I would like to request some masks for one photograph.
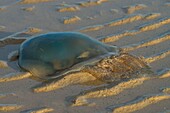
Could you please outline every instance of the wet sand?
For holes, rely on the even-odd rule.
[[[64,0],[66,1],[58,0],[1,0],[0,3],[0,75],[0,112],[21,113],[93,113],[169,113],[170,109],[170,37],[170,11],[170,4],[168,0],[151,0],[129,1],[121,0],[117,1],[109,0],[96,0],[92,1],[84,0]],[[18,73],[20,70],[15,59],[11,56],[16,54],[16,51],[21,43],[32,36],[49,32],[64,32],[67,31],[74,31],[84,33],[101,41],[101,42],[106,43],[120,47],[123,51],[143,58],[151,67],[151,69],[154,73],[152,77],[143,76],[143,77],[131,79],[127,81],[123,81],[117,84],[112,83],[108,84],[100,81],[90,74],[86,72],[79,72],[75,74],[70,74],[61,79],[46,83],[32,79],[29,74],[23,75],[24,73]]]

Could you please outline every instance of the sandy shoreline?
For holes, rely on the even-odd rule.
[[[109,0],[95,0],[90,2],[87,0],[67,0],[63,2],[62,0],[22,0],[18,2],[20,0],[1,0],[0,5],[0,78],[4,77],[9,74],[14,74],[20,71],[20,69],[17,65],[17,61],[11,62],[9,60],[9,54],[14,54],[13,51],[17,50],[20,44],[31,36],[49,32],[55,32],[74,31],[83,33],[95,38],[103,42],[120,47],[125,51],[134,55],[144,57],[146,62],[150,64],[151,68],[154,73],[153,78],[147,77],[131,79],[127,81],[123,81],[117,85],[113,84],[100,83],[96,78],[86,73],[71,74],[60,80],[56,80],[52,83],[46,84],[29,78],[21,80],[17,80],[20,76],[17,78],[6,79],[0,79],[0,112],[19,113],[45,113],[49,112],[54,113],[132,113],[169,113],[170,109],[170,38],[170,13],[169,0],[154,0],[127,1],[121,0],[117,1]],[[80,79],[76,78],[78,77],[83,77]]]

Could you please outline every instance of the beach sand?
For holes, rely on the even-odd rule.
[[[27,77],[31,75],[25,75],[22,81],[19,74],[18,78],[4,79],[0,79],[0,112],[19,113],[90,113],[169,113],[170,111],[170,30],[170,1],[168,0],[95,0],[91,1],[85,0],[58,0],[0,0],[0,77],[2,78],[6,75],[10,76],[20,71],[16,61],[10,62],[9,59],[12,54],[16,54],[14,51],[18,50],[20,44],[31,36],[49,32],[60,32],[71,31],[84,33],[99,40],[104,43],[119,46],[122,50],[134,55],[144,57],[151,67],[151,70],[154,72],[153,77],[144,77],[123,81],[116,85],[114,83],[108,84],[99,81],[94,77],[87,73],[79,72],[75,74],[69,74],[60,80],[56,80],[51,83],[46,84]],[[10,60],[14,60],[12,57]]]

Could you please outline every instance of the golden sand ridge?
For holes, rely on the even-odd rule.
[[[83,32],[94,31],[95,31],[99,30],[105,27],[103,26],[105,25],[95,25],[91,26],[88,26],[77,31]]]
[[[170,94],[170,87],[166,87],[168,88],[163,88],[162,91],[163,93],[167,93]]]
[[[135,14],[137,15],[134,15],[126,17],[123,18],[109,23],[104,26],[112,27],[110,26],[116,26],[129,23],[140,20],[146,16],[139,14]]]
[[[61,7],[58,9],[56,10],[59,12],[72,12],[80,10],[81,9],[77,6],[76,5],[72,6],[67,6]]]
[[[164,18],[166,19],[162,19],[155,23],[147,25],[142,26],[138,29],[140,29],[141,32],[142,30],[142,32],[156,29],[166,24],[169,24],[170,22],[170,18]]]
[[[126,13],[130,14],[135,12],[135,11],[143,9],[147,7],[145,4],[138,4],[136,5],[124,7],[122,8],[125,12]]]
[[[81,2],[77,3],[81,6],[86,7],[98,5],[105,2],[108,2],[108,0],[98,0],[94,1]]]
[[[18,105],[14,104],[0,104],[0,111],[5,112],[7,112],[17,110],[23,107],[23,106]]]
[[[151,63],[157,60],[164,58],[169,55],[170,55],[170,50],[166,50],[168,51],[165,51],[161,53],[160,53],[157,55],[155,55],[151,57],[145,59],[146,62]]]
[[[34,10],[35,8],[35,6],[30,6],[32,7],[22,7],[21,9],[25,11],[28,11],[29,12]]]
[[[41,107],[43,108],[36,108],[29,110],[22,111],[25,113],[48,113],[54,111],[54,109],[45,107]]]
[[[116,34],[113,35],[109,35],[104,37],[105,38],[101,37],[100,40],[102,42],[107,43],[116,41],[122,38],[123,37],[128,36],[132,36],[137,34],[141,32],[137,30],[132,30],[134,31],[125,31],[119,34],[114,35]]]
[[[42,29],[37,28],[33,27],[28,27],[25,31],[21,31],[24,33],[29,34],[34,34],[42,32]]]
[[[141,20],[149,20],[154,19],[160,16],[160,13],[152,13],[144,15],[140,14],[135,14],[128,16],[126,16],[122,18],[113,20],[114,21],[109,22],[99,25],[88,26],[80,29],[77,31],[83,32],[96,31],[102,29],[106,27],[110,27],[117,26],[130,23]]]
[[[131,103],[127,103],[127,104],[113,109],[113,113],[129,113],[139,110],[148,106],[159,102],[165,100],[170,99],[170,95],[166,95],[162,94],[159,95],[158,93],[157,95],[149,96],[142,97],[137,100],[136,100]]]
[[[165,73],[161,76],[158,78],[163,79],[170,77],[170,70],[169,69],[165,72],[167,73]]]
[[[152,13],[147,15],[143,18],[145,19],[148,20],[154,19],[161,16],[161,14],[159,13]]]
[[[31,4],[44,2],[49,2],[54,0],[22,0],[18,3],[25,4]]]
[[[64,19],[63,23],[66,24],[71,24],[81,20],[81,18],[77,16],[75,16],[68,18]]]
[[[147,41],[143,41],[136,44],[133,44],[122,47],[122,51],[127,52],[137,49],[148,46],[152,46],[160,43],[166,41],[170,40],[170,33],[163,33],[165,34],[161,34],[161,36],[157,38],[152,39]]]

